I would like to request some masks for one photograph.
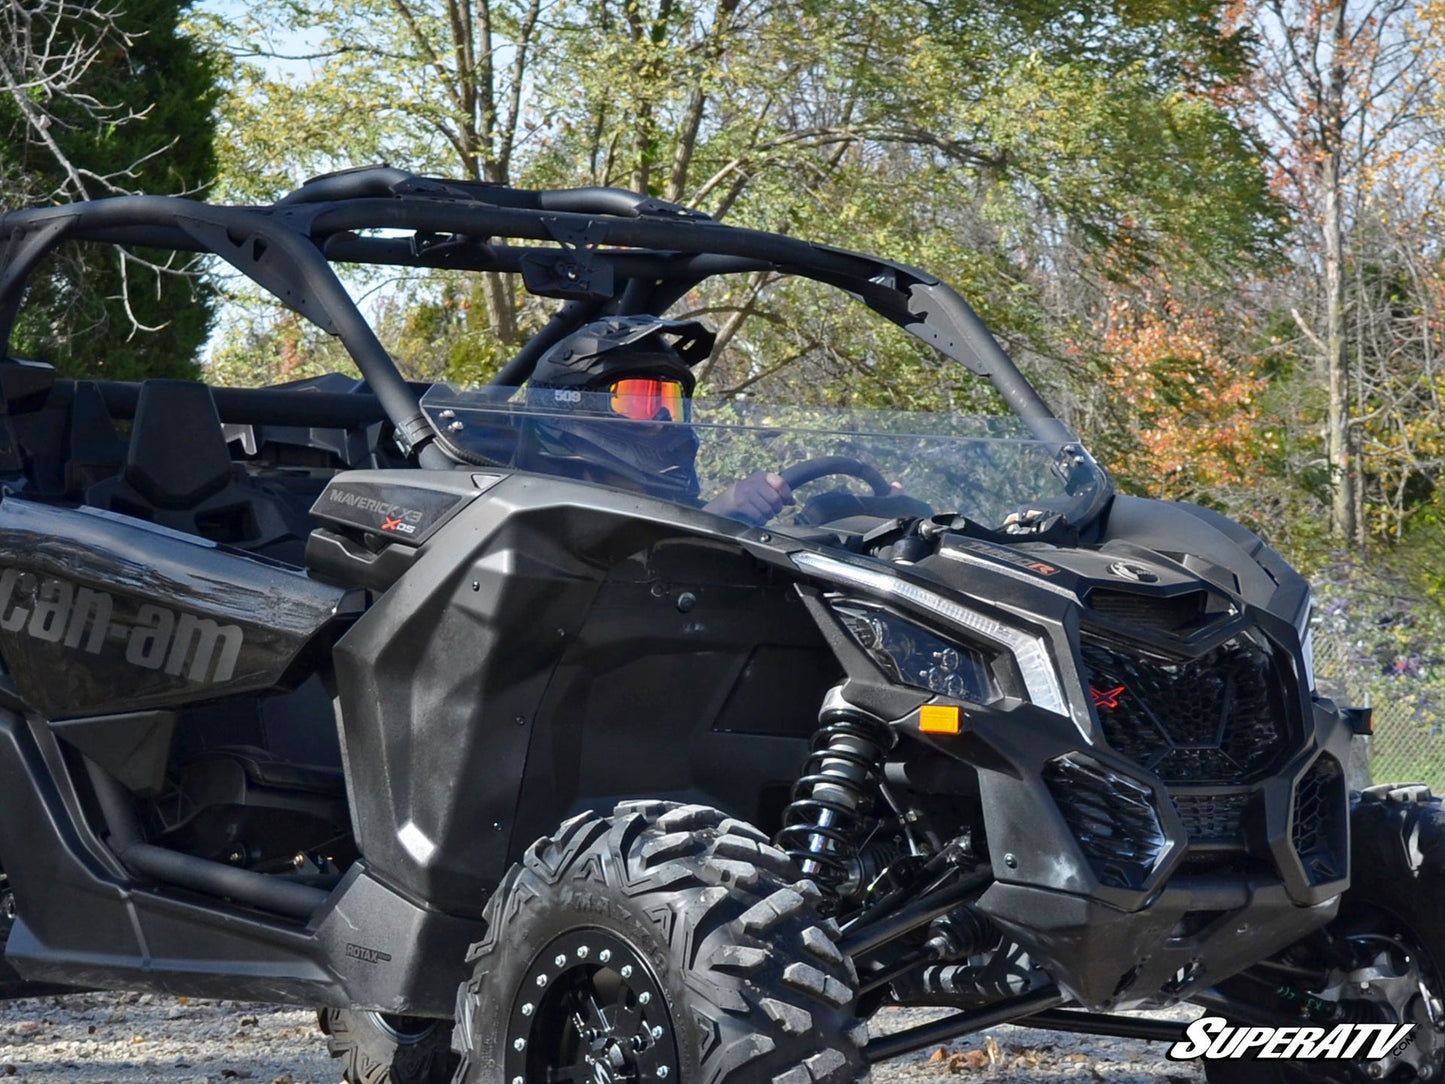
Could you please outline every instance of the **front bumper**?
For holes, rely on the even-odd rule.
[[[1080,1003],[1094,1009],[1139,1007],[1182,999],[1279,950],[1329,921],[1348,882],[1348,794],[1343,766],[1348,758],[1349,730],[1328,705],[1316,705],[1311,739],[1277,771],[1251,785],[1220,788],[1211,796],[1198,787],[1174,787],[1106,749],[1055,751],[1025,768],[1020,747],[1011,750],[1009,770],[979,769],[980,789],[990,858],[996,880],[978,906]]]

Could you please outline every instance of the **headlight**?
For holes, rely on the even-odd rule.
[[[848,599],[832,600],[832,608],[854,639],[894,681],[943,694],[951,698],[984,705],[999,699],[1000,693],[987,654],[974,648],[950,643],[931,632],[891,614]]]
[[[1070,716],[1058,675],[1043,637],[1020,630],[885,572],[865,568],[818,554],[796,552],[791,558],[797,566],[822,577],[866,589],[877,594],[898,599],[930,612],[943,620],[1009,652],[1017,665],[1030,701],[1037,706],[1066,717]]]

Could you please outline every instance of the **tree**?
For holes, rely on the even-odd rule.
[[[257,6],[249,20],[236,27],[211,18],[206,24],[216,43],[236,58],[222,141],[232,152],[223,162],[227,195],[271,199],[325,169],[371,161],[403,162],[408,168],[500,184],[510,183],[522,119],[523,100],[541,8],[540,0],[329,0],[305,4],[282,0]],[[504,276],[486,275],[482,292],[492,331],[503,344],[517,338],[516,296],[512,283]],[[277,27],[317,42],[315,51],[301,56],[284,56],[270,40]],[[296,81],[255,62],[259,59],[312,64],[313,78]]]
[[[0,7],[0,77],[0,176],[6,180],[5,201],[10,206],[136,192],[202,195],[214,174],[213,113],[217,95],[213,66],[204,50],[178,30],[185,4],[172,0],[132,0],[124,10],[111,11],[64,0],[4,0]],[[20,350],[49,358],[73,374],[92,373],[125,380],[145,375],[195,375],[195,355],[208,334],[208,295],[194,275],[155,262],[154,255],[116,251],[113,258],[82,257],[77,251],[61,251],[38,281],[15,337]]]
[[[1274,454],[1272,430],[1260,405],[1267,384],[1259,357],[1239,356],[1240,334],[1210,308],[1185,303],[1165,282],[1112,290],[1102,332],[1103,382],[1116,417],[1110,428],[1111,466],[1125,486],[1153,497],[1244,508],[1249,495],[1256,491]]]
[[[128,46],[129,39],[117,26],[114,15],[71,0],[42,0],[30,6],[18,0],[8,0],[0,6],[0,115],[6,138],[0,145],[0,165],[6,183],[0,196],[6,208],[58,197],[87,198],[93,190],[106,191],[115,179],[75,162],[65,146],[65,131],[80,116],[100,124],[122,123],[133,118],[122,105],[98,100],[91,91],[92,73],[101,65],[107,43],[118,40]],[[57,183],[48,188],[41,187],[48,179]]]
[[[1429,85],[1411,0],[1255,0],[1239,7],[1239,18],[1255,28],[1260,60],[1254,78],[1245,84],[1244,104],[1265,135],[1277,185],[1295,211],[1300,241],[1296,255],[1309,270],[1310,294],[1292,307],[1293,315],[1316,358],[1326,386],[1325,457],[1331,480],[1330,522],[1335,535],[1362,545],[1365,528],[1362,501],[1359,416],[1352,408],[1352,357],[1349,315],[1349,241],[1384,167],[1419,135],[1414,122]]]
[[[1361,468],[1358,504],[1363,527],[1375,537],[1399,541],[1417,514],[1433,505],[1445,467],[1445,373],[1442,369],[1442,338],[1445,334],[1445,267],[1441,266],[1433,222],[1438,216],[1428,202],[1421,206],[1421,185],[1381,184],[1368,200],[1362,220],[1352,232],[1354,255],[1349,264],[1348,293],[1352,355],[1355,364],[1354,399]]]
[[[856,0],[777,7],[726,0],[585,0],[540,8],[524,0],[488,0],[463,10],[446,0],[270,0],[243,30],[213,29],[239,65],[231,81],[228,187],[249,196],[274,196],[309,173],[369,159],[523,185],[625,185],[701,207],[719,218],[879,251],[935,269],[962,288],[992,322],[1045,355],[1058,349],[1057,323],[1080,317],[1071,284],[1103,273],[1101,254],[1138,266],[1189,264],[1216,274],[1257,263],[1270,249],[1279,215],[1262,181],[1255,149],[1211,96],[1237,70],[1241,51],[1198,0],[1077,0],[1062,10],[1039,1],[884,6]],[[807,325],[828,335],[792,334],[768,317],[780,285],[758,276],[695,299],[720,322],[722,349],[707,376],[721,388],[802,385],[845,396],[908,387],[908,405],[956,403],[955,374],[893,380],[916,353],[886,349],[828,307]],[[276,24],[310,34],[310,79],[255,63],[276,51],[265,31]],[[531,319],[500,285],[492,285],[485,300],[489,329],[499,341]]]

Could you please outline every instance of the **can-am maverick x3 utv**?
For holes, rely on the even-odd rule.
[[[0,990],[15,997],[59,984],[315,1005],[348,1080],[834,1082],[866,1079],[869,1064],[1003,1022],[1168,1040],[1181,1027],[1122,1013],[1191,1001],[1236,1024],[1413,1023],[1410,1039],[1375,1061],[1205,1063],[1213,1080],[1436,1079],[1445,1064],[1439,803],[1421,786],[1348,794],[1344,767],[1359,718],[1316,695],[1309,664],[1307,584],[1258,538],[1210,510],[1119,495],[956,293],[926,273],[884,260],[718,223],[689,210],[614,189],[526,192],[373,168],[320,178],[269,207],[222,207],[166,197],[122,197],[0,217],[0,342],[8,343],[30,278],[62,242],[132,245],[214,255],[345,344],[365,382],[335,376],[264,389],[64,380],[35,360],[0,362],[0,929],[7,933]],[[588,421],[686,434],[702,497],[753,470],[780,467],[792,486],[835,475],[783,521],[750,526],[674,499],[523,468],[529,432],[569,425],[574,397],[516,394],[546,349],[597,318],[668,314],[713,275],[809,278],[846,294],[991,383],[1016,419],[975,420],[698,403],[690,419]],[[335,274],[332,262],[516,273],[530,294],[562,302],[488,389],[418,388],[405,381]],[[954,1007],[942,1020],[870,1040],[865,1021],[890,1004]]]

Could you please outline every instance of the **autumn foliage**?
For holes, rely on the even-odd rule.
[[[1210,309],[1190,309],[1164,285],[1111,295],[1104,315],[1101,342],[1105,385],[1111,398],[1110,410],[1118,422],[1119,445],[1110,462],[1123,484],[1155,496],[1189,500],[1217,499],[1222,492],[1250,488],[1261,478],[1263,455],[1271,438],[1261,418],[1259,399],[1268,381],[1260,374],[1259,358],[1230,353],[1219,315]]]

